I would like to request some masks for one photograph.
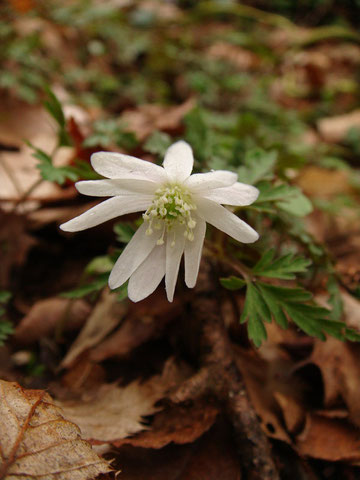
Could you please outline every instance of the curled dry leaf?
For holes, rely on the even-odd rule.
[[[88,303],[81,299],[71,300],[63,298],[55,297],[39,301],[33,305],[28,314],[22,319],[15,332],[15,336],[16,340],[24,344],[29,344],[39,339],[52,333],[60,322],[62,322],[65,330],[76,330],[81,327],[90,312],[91,308]]]
[[[28,478],[46,480],[83,480],[95,478],[98,474],[108,472],[112,470],[108,463],[97,455],[88,443],[81,438],[78,426],[64,419],[59,408],[54,405],[50,396],[44,391],[23,389],[16,383],[0,380],[0,479],[7,480],[28,480]]]

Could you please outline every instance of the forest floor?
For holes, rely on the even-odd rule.
[[[124,480],[336,480],[360,479],[360,344],[355,341],[360,331],[360,35],[341,14],[327,19],[326,10],[314,9],[314,15],[293,17],[231,2],[82,1],[9,0],[2,5],[0,28],[0,252],[0,479],[73,479],[116,478]],[[146,300],[134,304],[127,298],[126,287],[110,292],[106,282],[114,261],[137,227],[138,215],[133,214],[72,235],[62,232],[58,226],[96,204],[99,200],[80,195],[74,185],[75,180],[97,178],[90,166],[90,154],[100,150],[123,152],[153,162],[161,162],[168,145],[183,137],[194,147],[197,171],[228,169],[239,172],[239,180],[259,186],[262,201],[244,213],[248,222],[260,232],[260,244],[242,250],[214,231],[207,239],[196,288],[186,289],[181,270],[173,303],[167,301],[163,284]],[[240,274],[236,261],[252,269],[263,253],[270,249],[298,260],[281,273],[264,274],[272,286],[305,288],[320,307],[328,308],[329,320],[341,321],[347,334],[341,339],[307,327],[312,309],[302,331],[286,310],[287,329],[258,312],[247,297],[248,325],[259,317],[260,331],[247,334],[247,323],[240,323],[246,292],[218,279]],[[230,262],[212,253],[221,249],[236,254]],[[283,204],[270,188],[287,198]]]

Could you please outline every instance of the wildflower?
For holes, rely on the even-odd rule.
[[[255,187],[237,182],[237,174],[227,171],[215,171],[191,175],[193,164],[193,154],[190,145],[183,141],[178,141],[167,149],[162,167],[124,154],[105,152],[99,152],[92,155],[91,162],[94,169],[107,179],[88,181],[80,181],[76,185],[79,192],[86,195],[111,197],[77,217],[61,225],[62,230],[70,232],[79,231],[95,226],[113,218],[130,213],[145,211],[143,215],[144,222],[139,228],[116,262],[109,277],[109,286],[113,289],[119,287],[128,280],[128,297],[135,302],[144,299],[154,291],[164,276],[168,301],[172,302],[181,259],[184,253],[185,271],[185,283],[190,288],[194,287],[197,278],[207,222],[224,232],[241,243],[252,243],[258,239],[257,232],[222,205],[245,206],[255,201],[259,193]]]

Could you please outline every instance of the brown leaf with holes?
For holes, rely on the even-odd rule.
[[[207,401],[197,401],[193,406],[176,405],[170,406],[164,411],[157,413],[151,425],[150,429],[130,438],[127,438],[119,442],[113,442],[117,446],[128,444],[136,447],[151,448],[155,449],[162,448],[172,442],[178,444],[192,443],[211,428],[215,421],[218,414],[218,408]]]
[[[83,324],[91,310],[90,304],[81,299],[72,300],[56,297],[54,297],[36,302],[25,317],[21,321],[17,327],[15,333],[16,340],[23,344],[29,344],[36,341],[41,338],[53,333],[58,325],[62,324],[65,331],[70,331],[79,329]]]
[[[0,380],[0,479],[9,480],[28,480],[29,478],[47,480],[82,480],[95,478],[98,474],[108,472],[112,470],[108,463],[97,455],[88,443],[81,438],[79,428],[74,424],[64,419],[59,408],[55,406],[51,398],[46,392],[38,390],[25,390],[16,383]]]
[[[283,423],[281,417],[281,411],[277,401],[274,396],[274,392],[289,387],[286,383],[281,384],[286,374],[288,367],[284,362],[278,365],[264,362],[255,352],[247,352],[237,347],[237,364],[243,376],[248,393],[263,429],[268,436],[290,443],[291,441]]]

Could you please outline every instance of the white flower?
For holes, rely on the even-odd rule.
[[[197,278],[207,222],[224,232],[239,242],[252,243],[258,239],[258,233],[222,205],[245,206],[255,201],[259,192],[255,187],[237,182],[237,174],[227,171],[216,171],[191,175],[193,164],[193,155],[191,147],[185,141],[178,141],[167,150],[162,167],[124,154],[105,152],[99,152],[92,155],[91,162],[94,169],[107,179],[88,181],[80,181],[76,185],[79,192],[86,195],[111,197],[77,217],[61,225],[61,229],[69,232],[80,231],[100,224],[115,217],[135,212],[146,211],[143,215],[144,221],[122,253],[115,264],[109,278],[109,286],[113,289],[118,287],[128,280],[128,297],[135,302],[143,299],[154,291],[164,276],[168,301],[172,302],[181,259],[184,253],[186,285],[190,288],[194,287]]]

